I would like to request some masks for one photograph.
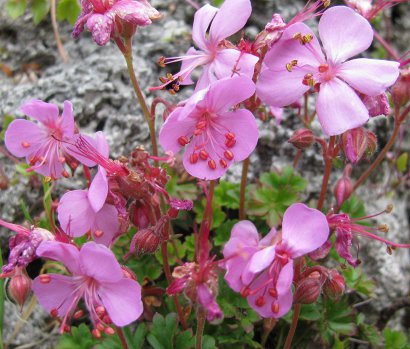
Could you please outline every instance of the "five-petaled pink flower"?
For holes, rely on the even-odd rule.
[[[254,66],[258,61],[258,57],[247,53],[243,53],[231,45],[227,47],[223,44],[223,40],[234,34],[243,28],[251,14],[252,10],[250,0],[226,0],[219,9],[207,4],[197,11],[195,15],[192,32],[192,37],[199,50],[192,47],[188,50],[186,55],[181,57],[173,57],[167,58],[162,62],[166,64],[182,61],[182,66],[180,72],[174,75],[171,80],[155,89],[161,88],[178,78],[180,85],[194,84],[190,77],[195,68],[202,66],[204,67],[203,71],[196,85],[196,91],[206,88],[209,84],[219,79],[236,75],[245,75],[252,78],[254,71]]]
[[[53,179],[70,176],[64,168],[65,163],[70,164],[76,156],[68,147],[74,142],[75,136],[75,128],[71,101],[65,101],[63,111],[60,118],[57,105],[44,102],[40,100],[33,100],[26,103],[21,107],[21,111],[28,116],[38,121],[38,123],[22,119],[14,120],[8,127],[5,136],[5,143],[8,150],[14,155],[18,157],[26,157],[27,163],[31,166],[27,171],[35,171],[45,176],[49,176]],[[87,165],[86,159],[78,159]]]
[[[252,80],[244,76],[237,76],[216,81],[207,88],[196,93],[186,102],[185,106],[176,108],[166,120],[159,134],[159,142],[166,151],[178,152],[182,147],[187,146],[183,160],[184,166],[188,173],[198,178],[210,180],[221,177],[233,162],[243,160],[249,156],[256,146],[259,134],[255,118],[250,111],[241,109],[230,111],[229,109],[253,95],[255,90]]]
[[[369,118],[369,112],[355,90],[369,96],[376,96],[381,94],[397,80],[399,73],[399,63],[391,61],[361,58],[348,61],[345,60],[361,53],[371,45],[373,38],[373,29],[367,20],[348,7],[336,6],[325,11],[319,22],[319,32],[325,54],[323,54],[318,40],[309,27],[301,23],[296,23],[285,30],[281,38],[267,54],[264,62],[268,68],[261,73],[260,79],[257,84],[257,94],[267,104],[280,107],[291,104],[297,100],[312,87],[319,91],[316,103],[316,109],[318,117],[324,131],[328,135],[338,135],[350,129],[363,125]]]
[[[146,26],[152,23],[152,20],[161,17],[156,9],[151,6],[147,0],[110,0],[106,1],[98,0],[81,0],[82,11],[75,24],[72,34],[74,38],[78,37],[84,29],[85,23],[88,29],[92,34],[94,40],[98,45],[103,46],[112,38],[125,34],[129,36],[133,35],[137,26]]]
[[[254,225],[248,221],[241,221],[234,226],[231,237],[224,249],[225,265],[227,272],[225,278],[231,287],[246,297],[251,307],[263,317],[281,317],[288,312],[292,304],[292,292],[291,287],[293,280],[293,260],[317,249],[328,239],[329,227],[325,215],[316,209],[312,209],[301,203],[297,203],[289,207],[284,214],[282,225],[282,232],[276,233],[274,229],[263,239],[259,241],[258,233]]]
[[[112,322],[118,326],[125,326],[138,319],[144,309],[141,299],[141,287],[135,280],[128,278],[114,256],[113,252],[103,245],[92,242],[85,243],[80,250],[74,245],[59,242],[45,241],[37,248],[37,256],[52,259],[63,263],[72,275],[68,276],[57,274],[44,274],[37,277],[33,282],[32,288],[40,304],[54,316],[64,317],[61,327],[63,331],[68,320],[76,311],[78,303],[82,298],[89,311],[94,326],[100,325],[105,326]]]

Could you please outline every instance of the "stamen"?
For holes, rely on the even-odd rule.
[[[197,163],[197,162],[199,158],[198,154],[194,153],[193,152],[190,156],[190,163],[193,164]]]
[[[269,287],[268,292],[273,298],[277,298],[278,296],[278,294],[275,288],[270,288]]]
[[[378,228],[379,231],[385,233],[386,235],[389,231],[389,226],[386,224],[381,224]]]
[[[207,160],[209,155],[205,150],[201,150],[199,153],[199,157],[203,160]]]
[[[302,44],[305,45],[308,43],[310,43],[313,39],[314,38],[312,34],[308,33],[308,34],[303,35],[302,40]]]
[[[328,64],[321,64],[318,69],[320,73],[324,73],[324,72],[328,71],[329,67]]]
[[[228,150],[227,149],[224,153],[225,158],[230,161],[234,158],[234,156],[232,152],[233,151]]]
[[[229,132],[225,134],[226,139],[229,140],[233,140],[237,137],[236,136],[234,133],[230,132]]]
[[[178,138],[178,143],[182,146],[184,146],[188,144],[189,143],[189,139],[187,137],[183,136],[182,136]]]
[[[99,330],[96,328],[91,331],[93,332],[91,332],[93,337],[97,339],[100,339],[102,335],[101,334],[100,330]]]
[[[66,178],[69,178],[70,176],[70,174],[65,170],[64,169],[61,173],[62,176]]]
[[[256,306],[261,307],[262,307],[266,302],[263,296],[261,296],[257,298],[255,302]]]
[[[84,315],[84,311],[83,310],[79,310],[75,312],[73,316],[74,319],[79,319]]]
[[[246,298],[250,295],[251,291],[252,290],[248,287],[246,286],[242,288],[240,292],[241,296],[245,298]]]
[[[47,284],[51,281],[51,277],[47,274],[43,274],[39,276],[40,280],[41,283],[43,284]]]
[[[228,164],[227,166],[227,162],[223,159],[220,159],[219,161],[221,166],[224,168],[227,168]]]
[[[225,144],[228,148],[232,148],[236,143],[236,139],[226,139]]]
[[[30,146],[31,145],[27,142],[22,142],[21,144],[23,148],[29,148]]]
[[[102,230],[96,230],[94,233],[94,237],[100,238],[101,237],[105,234],[104,233]]]
[[[208,166],[213,170],[215,170],[216,169],[216,165],[215,161],[211,159],[211,160],[208,161]]]
[[[56,308],[52,308],[54,309],[51,309],[50,314],[52,317],[57,317],[58,315],[58,310]]]
[[[277,313],[279,312],[279,303],[275,302],[273,302],[271,306],[271,311],[276,314]]]
[[[113,335],[115,334],[115,330],[111,327],[106,327],[104,331],[105,333],[105,334],[109,335]]]
[[[158,59],[158,65],[162,68],[166,67],[165,66],[165,58],[166,57],[162,56]]]
[[[62,156],[61,155],[58,159],[58,161],[62,164],[64,164],[66,162],[66,158]]]

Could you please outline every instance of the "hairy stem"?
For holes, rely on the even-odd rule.
[[[145,119],[148,125],[149,129],[152,148],[152,153],[154,156],[158,156],[158,149],[155,131],[155,121],[149,110],[144,96],[137,80],[133,64],[132,49],[131,39],[127,39],[125,43],[125,52],[120,49],[123,53],[127,66],[130,78],[136,95],[142,110]]]
[[[197,321],[196,340],[195,349],[202,349],[202,344],[203,334],[205,323],[206,318],[205,317],[205,311],[201,308],[203,307],[198,307],[197,317]]]
[[[396,51],[392,48],[376,30],[374,30],[374,36],[375,38],[382,46],[391,57],[392,58],[397,61],[400,61],[400,58]]]
[[[329,146],[328,144],[327,150],[324,154],[325,165],[320,196],[317,205],[317,209],[320,210],[322,209],[326,196],[328,185],[332,167],[333,155],[335,140],[335,136],[331,136],[329,142]]]
[[[291,347],[292,342],[297,326],[301,309],[301,304],[299,303],[297,304],[295,304],[294,309],[291,326],[288,333],[284,347],[284,349],[290,349]]]
[[[200,249],[199,256],[198,260],[200,265],[203,265],[208,258],[210,249],[209,241],[209,235],[212,225],[212,202],[214,194],[215,184],[215,180],[211,180],[209,185],[209,189],[207,197],[207,202],[200,229],[199,234],[199,243]]]
[[[54,35],[59,53],[62,59],[65,63],[68,61],[68,56],[61,41],[61,40],[58,29],[58,25],[56,17],[56,0],[51,0],[50,3],[50,7],[51,21]]]
[[[249,161],[250,163],[249,157],[243,161],[242,168],[242,172],[240,188],[240,201],[239,214],[239,218],[240,220],[244,220],[246,218],[245,199],[247,180],[248,173],[249,167]]]
[[[129,349],[129,347],[127,341],[123,332],[122,328],[118,327],[117,328],[117,333],[121,342],[123,348],[125,349]]]

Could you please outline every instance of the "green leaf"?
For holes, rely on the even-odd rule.
[[[36,25],[40,23],[48,13],[49,11],[50,4],[48,0],[33,0],[32,2],[31,11],[33,15],[33,20]]]
[[[58,2],[57,9],[57,19],[60,21],[66,20],[72,25],[74,25],[81,11],[81,8],[77,0],[61,0]]]
[[[27,1],[25,0],[8,0],[6,4],[6,10],[8,14],[12,19],[16,19],[24,14],[27,7]]]
[[[360,294],[365,297],[371,297],[373,294],[375,288],[375,284],[373,280],[372,280],[364,274],[360,268],[355,268],[349,267],[343,271],[343,275],[345,279],[348,288],[354,290]]]
[[[168,253],[168,259],[169,265],[173,266],[177,263],[177,259],[182,260],[185,256],[186,250],[184,245],[179,240],[175,239],[173,241],[169,241],[167,245]],[[159,249],[155,254],[155,256],[160,263],[161,264],[163,264],[162,255],[161,251]]]
[[[239,221],[237,220],[227,220],[218,227],[215,232],[214,239],[213,241],[215,246],[221,246],[223,245],[229,240],[233,226]]]
[[[405,333],[391,330],[387,328],[383,331],[383,335],[385,340],[385,344],[384,348],[387,349],[409,349],[410,347],[410,339]]]
[[[396,165],[397,169],[401,172],[406,172],[406,171],[408,167],[408,154],[409,153],[405,152],[398,157],[396,161]]]
[[[222,209],[218,201],[217,200],[213,200],[212,205],[212,229],[216,229],[217,228],[222,224],[226,217],[226,215]],[[197,223],[201,223],[205,209],[206,203],[206,199],[202,199],[200,203],[194,206],[194,211],[196,214],[196,221]]]
[[[301,308],[300,317],[300,319],[310,321],[316,321],[320,319],[321,317],[320,309],[319,308],[317,305],[318,304],[303,304]]]
[[[6,132],[9,125],[14,119],[14,117],[6,114],[5,116],[4,114],[2,130],[0,134],[0,139],[4,141],[4,137],[5,133]]]
[[[82,324],[78,327],[71,327],[71,334],[66,333],[59,337],[59,341],[56,346],[56,349],[88,349],[92,347],[99,342],[91,335],[90,329],[84,324]]]
[[[215,191],[215,199],[219,202],[221,206],[226,207],[232,209],[239,209],[240,201],[240,183],[233,183],[225,181],[220,181],[220,183],[216,186]]]

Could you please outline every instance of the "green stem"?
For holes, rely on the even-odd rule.
[[[246,217],[245,200],[246,189],[247,179],[249,167],[249,161],[250,163],[249,157],[243,161],[242,170],[241,182],[240,187],[240,200],[239,215],[239,219],[243,221]]]
[[[117,333],[121,342],[123,348],[125,349],[129,349],[129,347],[127,341],[123,332],[122,328],[118,327],[117,328]]]
[[[196,342],[195,349],[202,349],[203,331],[204,333],[205,322],[206,318],[205,317],[205,312],[202,308],[201,305],[198,309],[197,327],[196,334]]]
[[[132,44],[130,38],[125,40],[125,52],[122,52],[126,61],[127,66],[130,78],[135,92],[143,113],[145,119],[148,124],[149,129],[152,148],[152,153],[154,156],[158,156],[158,149],[155,131],[155,120],[151,114],[149,110],[144,96],[137,80],[133,64],[132,49]]]

